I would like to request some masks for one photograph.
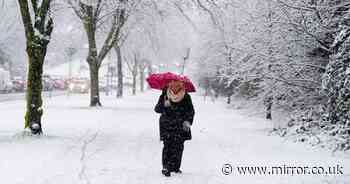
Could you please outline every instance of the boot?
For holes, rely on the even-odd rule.
[[[162,174],[167,177],[170,177],[171,176],[171,172],[167,169],[162,169]]]
[[[182,171],[179,169],[177,169],[173,171],[177,174],[182,174]]]

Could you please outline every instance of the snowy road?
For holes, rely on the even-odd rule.
[[[25,95],[27,94],[23,93],[17,93],[1,94],[0,92],[0,102],[10,101],[17,100],[25,100]],[[47,92],[43,92],[43,96],[46,97],[58,96],[66,94],[68,92],[62,91],[55,91],[49,92],[45,91]]]
[[[193,130],[193,140],[186,143],[185,148],[182,169],[184,173],[168,178],[163,177],[160,172],[161,168],[161,152],[162,146],[158,136],[158,116],[153,111],[153,107],[157,100],[157,92],[149,92],[138,96],[129,96],[117,101],[114,97],[103,97],[104,108],[88,108],[88,95],[80,95],[68,97],[64,96],[55,97],[47,100],[43,119],[46,136],[39,138],[23,138],[20,134],[14,135],[22,130],[22,126],[24,110],[24,101],[0,102],[1,121],[0,126],[0,163],[1,183],[12,184],[77,184],[81,183],[100,184],[185,184],[217,184],[240,183],[244,184],[257,183],[279,184],[324,183],[341,184],[350,183],[350,157],[342,154],[333,155],[326,151],[308,147],[302,144],[291,143],[280,138],[266,135],[271,124],[259,118],[248,117],[235,111],[226,109],[224,104],[220,103],[204,102],[201,97],[193,97],[196,114]],[[239,175],[235,167],[240,166],[266,166],[270,167],[283,165],[298,166],[332,166],[338,164],[343,166],[343,175],[330,176],[318,175],[307,176],[299,175],[261,175],[257,176]],[[223,164],[232,164],[234,173],[226,176],[221,172]]]

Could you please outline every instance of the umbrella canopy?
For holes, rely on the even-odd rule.
[[[183,75],[179,75],[169,72],[165,73],[162,73],[152,74],[146,79],[150,87],[154,89],[162,90],[167,87],[169,82],[174,81],[180,81],[184,82],[186,92],[194,92],[196,91],[194,86],[190,79],[187,77]]]

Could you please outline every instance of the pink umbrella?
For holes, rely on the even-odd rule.
[[[196,90],[193,84],[188,77],[187,77],[183,75],[179,75],[169,72],[165,73],[152,74],[146,79],[150,87],[154,89],[162,90],[167,87],[168,83],[172,81],[180,81],[184,82],[186,91],[189,92],[195,92]]]

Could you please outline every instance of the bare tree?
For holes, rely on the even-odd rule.
[[[43,113],[42,103],[42,77],[44,60],[46,55],[48,45],[50,41],[50,37],[54,27],[53,24],[53,20],[50,15],[50,10],[51,0],[31,0],[30,2],[27,0],[18,0],[22,19],[25,31],[26,41],[27,48],[26,49],[28,57],[28,67],[27,90],[27,111],[25,117],[25,128],[29,128],[33,134],[42,134],[42,126],[41,117]]]
[[[118,81],[117,88],[117,92],[116,97],[118,98],[122,98],[123,96],[124,85],[123,82],[124,82],[123,79],[124,75],[123,74],[123,61],[122,50],[121,48],[125,42],[128,36],[128,31],[132,28],[126,28],[126,30],[122,36],[121,37],[120,41],[115,45],[114,44],[114,49],[116,53],[117,57],[117,83]]]
[[[139,53],[138,53],[135,51],[131,53],[130,59],[124,59],[126,62],[128,68],[132,76],[132,94],[135,95],[136,95],[137,86],[137,82],[138,70],[140,60],[139,57]]]
[[[114,48],[117,55],[117,77],[118,81],[117,88],[117,98],[121,98],[123,95],[123,62],[121,50],[120,46],[115,46]]]
[[[145,72],[148,67],[150,63],[147,59],[142,59],[140,63],[139,61],[139,69],[140,79],[139,77],[140,81],[140,91],[143,92],[144,92],[145,88]]]
[[[10,76],[13,76],[13,71],[17,70],[17,71],[21,68],[25,68],[18,65],[21,62],[23,62],[23,56],[25,56],[25,53],[18,54],[18,48],[21,47],[23,48],[24,43],[24,38],[22,37],[23,31],[17,28],[22,26],[21,21],[18,21],[20,16],[16,10],[18,9],[16,1],[0,1],[0,18],[1,16],[0,25],[0,65],[3,64],[6,69],[10,72]]]
[[[85,3],[79,0],[69,0],[69,2],[72,6],[76,14],[80,19],[84,26],[85,31],[87,35],[89,48],[87,59],[86,59],[89,66],[90,72],[90,81],[91,85],[90,94],[90,106],[101,106],[99,90],[99,70],[104,59],[113,47],[115,45],[118,43],[121,33],[123,27],[126,21],[127,17],[126,6],[127,8],[127,0],[109,1],[97,0],[93,3]],[[106,37],[100,50],[98,50],[96,36],[97,32],[101,25],[106,23],[110,23],[109,30]]]

